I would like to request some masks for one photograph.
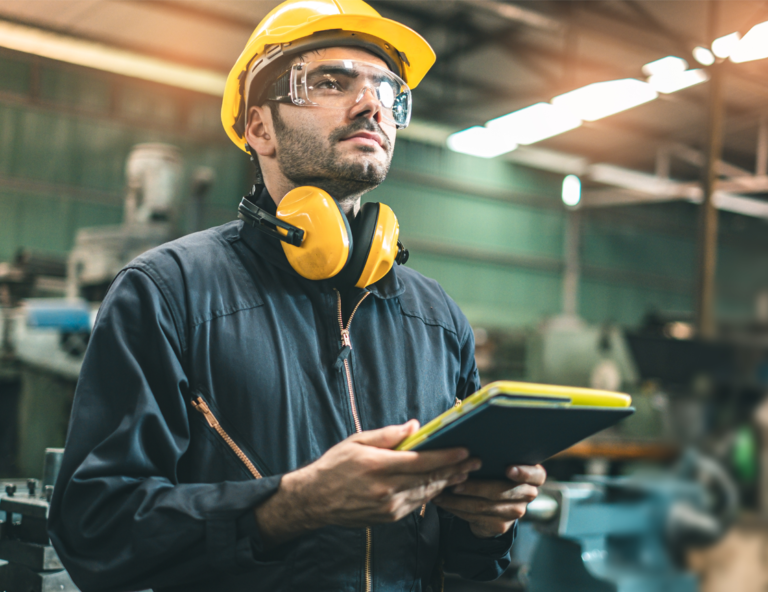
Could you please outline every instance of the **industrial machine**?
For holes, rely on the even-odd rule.
[[[74,247],[69,256],[67,272],[67,297],[73,298],[82,296],[91,301],[101,301],[111,281],[124,265],[145,251],[175,238],[178,233],[176,224],[179,190],[182,168],[182,161],[178,148],[163,144],[139,144],[133,148],[126,162],[127,193],[125,199],[123,224],[81,229],[77,234]]]
[[[682,558],[686,549],[712,544],[722,537],[735,518],[738,502],[737,488],[718,463],[691,450],[686,453],[675,473],[625,477],[590,477],[571,482],[545,484],[540,495],[530,506],[526,521],[536,527],[523,529],[518,555],[527,553],[526,564],[521,566],[525,589],[532,592],[695,592],[699,589],[695,577],[682,568]]]
[[[65,570],[49,540],[46,529],[49,504],[64,449],[46,449],[42,483],[30,478],[27,482],[10,482],[5,484],[0,496],[0,590],[11,592],[77,592],[77,588]]]

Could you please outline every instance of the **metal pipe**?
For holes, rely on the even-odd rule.
[[[755,172],[756,176],[764,176],[768,175],[768,117],[766,114],[762,114],[759,121],[756,160],[756,168]]]
[[[698,289],[696,297],[696,319],[698,334],[702,339],[712,339],[715,334],[715,322],[714,313],[718,220],[718,212],[714,199],[718,177],[717,170],[722,151],[723,103],[722,83],[723,73],[722,64],[714,64],[711,69],[708,130],[706,164],[702,178],[703,201],[700,207],[698,247]],[[720,4],[719,0],[711,0],[709,7],[709,32],[711,38],[715,39]]]

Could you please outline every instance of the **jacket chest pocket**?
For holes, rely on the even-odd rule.
[[[218,449],[222,451],[235,461],[241,470],[245,470],[251,478],[258,479],[272,474],[257,453],[244,444],[236,432],[220,414],[214,404],[199,393],[194,393],[191,400],[191,407],[204,418],[203,428],[208,437],[218,444]],[[215,458],[210,460],[215,462]]]

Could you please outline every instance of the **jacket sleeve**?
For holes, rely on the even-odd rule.
[[[464,578],[485,581],[498,578],[511,562],[510,551],[517,529],[517,523],[505,534],[495,538],[483,539],[476,537],[471,531],[467,522],[438,507],[440,522],[441,541],[440,546],[444,571],[457,574]],[[461,346],[461,357],[460,376],[457,386],[456,398],[462,400],[473,393],[481,387],[474,355],[474,338],[471,327],[461,314],[465,326]]]
[[[183,319],[179,319],[178,307],[143,270],[127,269],[116,278],[99,312],[77,386],[62,465],[51,504],[48,527],[51,541],[77,586],[85,592],[155,588],[213,576],[219,571],[235,572],[247,570],[272,559],[263,554],[252,509],[276,492],[281,476],[241,482],[201,483],[180,483],[177,477],[178,465],[190,442],[187,400],[188,383],[183,364]]]

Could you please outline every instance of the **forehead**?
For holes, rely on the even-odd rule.
[[[304,61],[323,60],[355,60],[372,64],[383,68],[388,69],[387,65],[383,60],[371,53],[363,49],[347,47],[331,47],[313,51],[303,56]]]

